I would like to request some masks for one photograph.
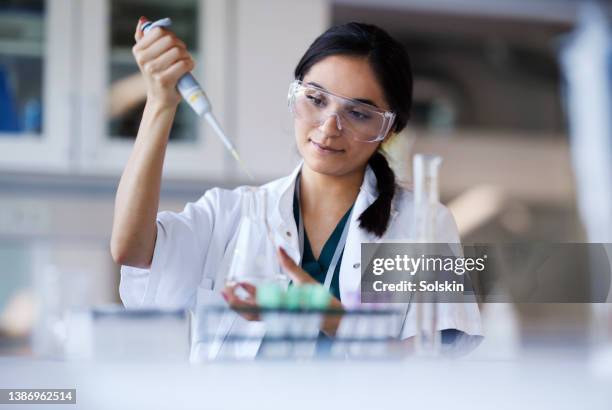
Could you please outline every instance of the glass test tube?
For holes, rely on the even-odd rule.
[[[437,212],[439,201],[439,168],[442,161],[441,157],[436,155],[416,154],[413,161],[413,170],[415,201],[415,214],[416,242],[427,244],[436,243]],[[440,353],[441,345],[441,334],[437,327],[437,306],[435,293],[427,294],[416,292],[415,304],[417,324],[417,334],[415,340],[416,354],[423,356],[434,356]],[[425,276],[432,273],[422,271],[418,273],[418,281],[429,279]]]

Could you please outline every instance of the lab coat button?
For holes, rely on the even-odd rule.
[[[353,263],[353,268],[356,269],[360,267],[360,263],[355,263],[354,265]]]
[[[291,237],[291,232],[289,231],[287,231],[286,234],[287,237]]]

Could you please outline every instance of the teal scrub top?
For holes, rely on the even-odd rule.
[[[352,207],[350,208],[341,219],[330,236],[327,240],[322,249],[318,261],[314,256],[312,249],[307,236],[306,230],[304,228],[304,247],[301,265],[302,269],[312,276],[318,282],[323,283],[337,246],[342,234],[344,227],[348,220]],[[341,300],[339,286],[339,273],[344,250],[343,249],[333,274],[330,286],[330,293],[339,300]],[[293,208],[294,216],[297,226],[300,216],[300,211],[299,202],[296,194],[294,194]]]

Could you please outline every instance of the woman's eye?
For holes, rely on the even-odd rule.
[[[360,112],[361,111],[351,110],[347,113],[353,118],[359,120],[366,120],[370,118],[370,117],[368,114]]]
[[[317,97],[313,95],[307,95],[308,100],[313,104],[313,105],[318,107],[323,105],[324,103],[323,99]]]

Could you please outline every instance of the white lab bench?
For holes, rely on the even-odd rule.
[[[282,362],[228,362],[193,365],[174,363],[125,363],[57,362],[24,358],[0,358],[0,388],[76,388],[77,404],[52,407],[71,409],[257,409],[261,408],[291,410],[327,408],[380,409],[386,408],[441,409],[607,409],[612,408],[612,379],[594,373],[586,359],[556,357],[522,359],[518,361],[428,361],[412,359],[402,361],[342,362],[338,361]]]

